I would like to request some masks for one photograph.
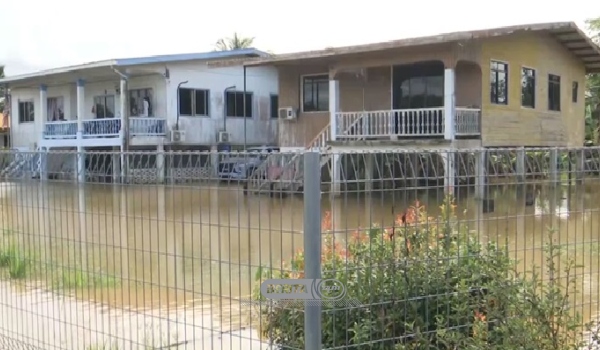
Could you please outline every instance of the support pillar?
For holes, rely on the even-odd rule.
[[[334,80],[330,78],[329,85],[329,100],[330,122],[330,140],[335,142],[338,130],[337,124],[336,113],[340,111],[339,94],[339,80]]]
[[[157,182],[161,184],[163,184],[165,180],[165,162],[164,145],[161,141],[157,146],[157,156],[156,160],[157,176]]]
[[[331,175],[331,187],[330,192],[331,196],[337,196],[341,195],[341,154],[337,153],[333,153],[331,160],[332,168]]]
[[[475,152],[475,199],[484,199],[485,197],[486,180],[487,152],[484,148]]]
[[[455,136],[455,72],[453,68],[446,68],[444,74],[444,123],[445,127],[444,132],[444,138],[447,140],[453,140]]]
[[[373,219],[372,198],[372,193],[374,186],[374,181],[375,163],[376,165],[375,158],[376,154],[370,153],[364,155],[365,157],[365,207],[367,211],[367,219],[368,227],[372,227]]]
[[[112,166],[112,170],[113,184],[116,184],[120,183],[121,167],[120,156],[119,152],[120,148],[113,148],[113,153],[111,158]]]
[[[525,158],[526,156],[525,149],[522,147],[517,150],[516,163],[517,182],[520,184],[524,184],[526,177]]]
[[[575,176],[576,184],[582,184],[584,179],[585,171],[585,149],[579,149],[581,150],[577,151],[575,156],[576,158],[575,172]]]
[[[559,180],[559,175],[558,164],[559,166],[558,157],[558,150],[554,148],[550,150],[549,171],[549,177],[552,184],[553,185],[554,185],[558,184]]]
[[[77,82],[77,138],[78,142],[77,147],[77,182],[81,183],[85,182],[85,156],[84,149],[81,145],[83,139],[84,131],[84,124],[83,124],[85,112],[85,83],[81,78]]]
[[[414,188],[417,188],[419,184],[420,166],[420,154],[419,154],[415,151],[413,151],[413,152],[406,155],[409,157],[409,162],[411,166],[410,169],[412,177],[410,181],[410,186]]]
[[[214,145],[212,146],[211,147],[211,154],[210,158],[211,166],[211,172],[213,179],[217,179],[218,177],[218,167],[220,155],[218,146]]]
[[[455,159],[456,154],[453,152],[447,152],[449,151],[441,153],[443,161],[444,167],[444,191],[445,195],[453,195],[454,193],[455,182],[456,178]]]
[[[40,100],[40,107],[41,125],[42,135],[46,134],[45,133],[45,126],[48,118],[47,97],[47,86],[43,84],[39,86]]]

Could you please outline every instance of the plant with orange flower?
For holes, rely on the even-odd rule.
[[[525,306],[527,302],[523,297],[534,288],[530,282],[514,272],[514,264],[504,249],[493,243],[482,245],[463,223],[459,223],[455,215],[456,207],[451,197],[444,199],[440,216],[430,216],[425,207],[417,202],[402,213],[391,226],[375,226],[358,230],[344,240],[330,233],[330,217],[326,214],[323,221],[322,278],[340,280],[346,288],[348,297],[359,301],[363,307],[343,307],[323,303],[322,334],[323,348],[350,347],[381,350],[394,349],[539,349],[526,344],[528,340],[537,345],[543,327],[544,318],[534,322],[534,308]],[[261,327],[264,336],[283,348],[304,348],[304,315],[302,306],[276,305],[266,303],[260,307]],[[257,282],[270,278],[295,278],[301,276],[305,257],[304,252],[298,252],[283,269],[263,269],[257,277]],[[521,337],[517,347],[511,347],[510,336],[514,333]],[[525,331],[537,337],[524,336]],[[545,347],[540,349],[559,349]]]

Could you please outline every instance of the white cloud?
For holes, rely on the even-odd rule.
[[[3,2],[0,28],[3,48],[0,52],[0,64],[6,64],[6,74],[12,75],[40,69],[112,58],[174,53],[210,51],[218,38],[231,35],[235,30],[242,35],[256,37],[255,47],[276,52],[292,52],[335,46],[372,42],[461,30],[479,29],[508,25],[539,22],[576,21],[581,27],[586,18],[600,15],[588,11],[594,8],[596,0],[571,0],[568,6],[540,6],[540,2],[528,1],[504,0],[500,7],[487,2],[464,0],[447,1],[439,0],[408,2],[395,2],[387,0],[376,0],[352,2],[337,0],[304,0],[296,2],[284,2],[272,0],[243,1],[239,0],[207,1],[172,0],[164,2],[152,2],[137,0],[104,0],[96,4],[66,0],[45,1],[41,0],[22,0]]]

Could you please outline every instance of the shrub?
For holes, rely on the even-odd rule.
[[[476,235],[456,219],[454,202],[448,196],[441,207],[441,216],[434,218],[429,216],[426,211],[418,202],[398,217],[393,227],[373,227],[356,232],[342,243],[326,232],[330,230],[329,216],[325,217],[323,228],[325,232],[322,255],[322,279],[338,279],[346,286],[347,296],[360,302],[360,307],[341,307],[332,303],[324,303],[322,309],[322,336],[323,348],[346,347],[361,349],[456,349],[460,348],[495,349],[560,349],[551,347],[539,347],[541,338],[548,339],[555,328],[548,326],[550,313],[542,313],[539,308],[552,309],[539,295],[538,290],[541,284],[535,277],[527,279],[515,272],[515,262],[509,258],[506,250],[493,243],[482,245]],[[304,253],[300,250],[282,270],[260,269],[254,296],[260,302],[261,334],[283,348],[304,348],[304,329],[303,306],[268,302],[259,294],[260,282],[268,278],[303,278]],[[578,320],[575,316],[563,328],[572,332]],[[549,294],[556,298],[563,287],[555,284]],[[564,344],[578,344],[578,340],[563,340]],[[516,344],[512,339],[516,335],[521,336]],[[560,305],[568,305],[563,299]]]

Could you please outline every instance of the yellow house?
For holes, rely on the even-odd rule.
[[[434,143],[458,146],[509,147],[582,146],[584,141],[584,103],[585,73],[600,72],[600,49],[573,22],[524,25],[400,40],[388,42],[281,55],[246,62],[249,71],[252,66],[273,65],[279,69],[279,143],[282,148],[340,147],[390,144],[411,146],[413,140],[430,140]]]

